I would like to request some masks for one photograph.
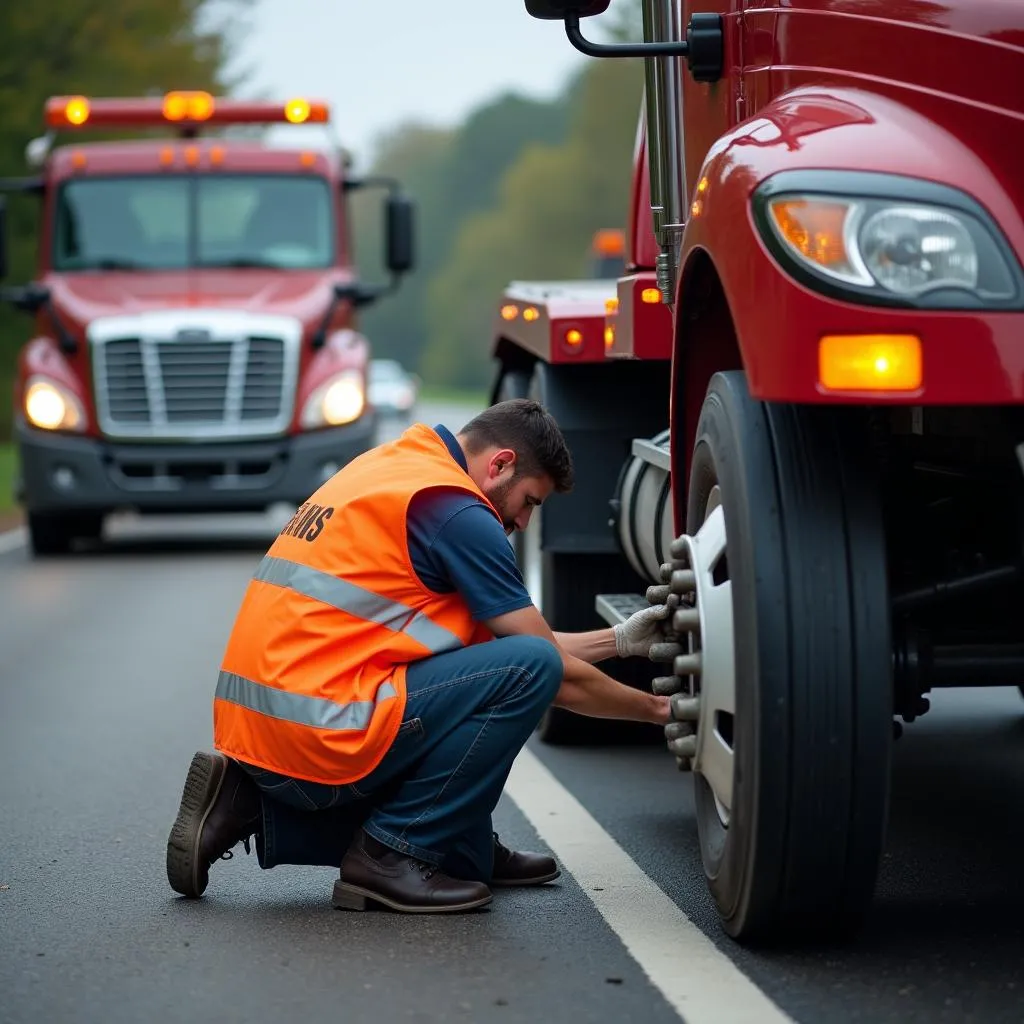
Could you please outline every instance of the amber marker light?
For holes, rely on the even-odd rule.
[[[166,94],[163,100],[162,111],[166,120],[177,122],[185,120],[194,121],[203,121],[208,120],[212,117],[215,107],[215,101],[212,95],[205,92],[173,91]]]
[[[287,121],[294,124],[298,124],[306,122],[310,118],[311,108],[309,102],[302,98],[296,98],[288,101],[285,105],[284,112]]]
[[[500,310],[500,315],[504,321],[511,321],[517,318],[519,310],[517,306],[513,304],[504,304]]]
[[[868,335],[829,335],[821,337],[819,345],[819,382],[827,391],[879,392],[914,392],[921,388],[923,377],[923,363],[920,339],[916,335],[896,334],[872,334]]]
[[[87,99],[81,95],[69,98],[64,108],[64,116],[68,124],[77,126],[83,124],[88,120],[90,112],[90,105]]]

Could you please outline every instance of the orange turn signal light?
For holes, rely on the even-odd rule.
[[[850,207],[848,203],[795,199],[784,199],[770,204],[769,208],[781,235],[791,247],[811,263],[826,269],[846,271],[849,267],[849,257],[847,252],[844,231]]]
[[[565,342],[570,348],[575,348],[581,345],[583,341],[583,334],[579,329],[571,328],[566,331],[564,337]]]
[[[533,322],[538,319],[540,315],[539,311],[536,307],[531,306],[524,308],[522,315],[524,320]]]
[[[913,392],[921,388],[923,377],[923,359],[920,339],[916,335],[898,334],[872,334],[868,335],[828,335],[821,338],[819,344],[819,382],[828,391],[885,392]]]
[[[659,289],[654,287],[647,288],[644,288],[641,293],[641,301],[646,304],[656,304],[661,302],[661,293]]]
[[[510,321],[516,319],[519,311],[517,306],[511,303],[501,306],[500,313],[503,320]]]

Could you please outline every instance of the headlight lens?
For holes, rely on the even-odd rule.
[[[970,213],[929,204],[866,198],[788,194],[767,200],[768,221],[774,234],[800,265],[820,277],[852,287],[852,291],[868,291],[917,304],[951,305],[950,290],[962,297],[969,292],[974,306],[1013,300],[1016,290],[1013,273],[987,229]]]
[[[31,377],[27,383],[23,405],[26,418],[31,425],[39,429],[52,430],[81,431],[85,429],[85,415],[81,403],[69,390],[56,382],[40,377]]]
[[[331,378],[313,391],[305,403],[300,418],[301,426],[306,429],[328,426],[338,426],[353,422],[361,416],[365,407],[365,394],[362,374],[354,370],[347,370]]]
[[[912,296],[937,287],[950,286],[976,291],[978,284],[978,250],[967,229],[956,216],[939,210],[916,207],[897,207],[879,211],[866,220],[860,232],[859,243],[867,268],[876,281],[894,293]]]

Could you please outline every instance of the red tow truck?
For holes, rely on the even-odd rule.
[[[259,511],[279,502],[297,503],[374,441],[374,414],[365,396],[369,346],[357,328],[357,310],[391,290],[414,263],[413,205],[392,179],[351,177],[341,148],[284,149],[210,130],[275,124],[330,125],[327,104],[299,97],[277,103],[218,98],[204,92],[175,91],[157,98],[52,97],[45,105],[47,134],[29,144],[27,153],[42,170],[36,177],[0,181],[0,191],[32,192],[41,202],[37,274],[32,283],[0,291],[1,298],[36,316],[36,330],[20,352],[14,399],[20,477],[17,496],[25,507],[32,550],[37,556],[67,552],[75,539],[99,537],[106,514],[126,508],[142,514]],[[356,276],[347,202],[353,190],[370,186],[387,188],[385,231],[389,284],[366,284]],[[53,146],[58,133],[75,136],[89,130],[143,134],[141,138]],[[6,267],[4,209],[0,204],[0,276]]]
[[[725,931],[739,941],[850,937],[870,907],[887,827],[891,750],[904,725],[928,711],[931,689],[1024,683],[1024,177],[1013,154],[1024,141],[1024,5],[988,0],[643,0],[643,42],[601,45],[584,38],[579,19],[605,12],[610,0],[525,0],[532,16],[563,21],[569,41],[587,55],[645,60],[645,93],[628,216],[626,268],[603,323],[579,323],[569,285],[519,284],[500,299],[493,350],[500,367],[494,398],[533,393],[560,419],[578,465],[579,487],[535,516],[518,552],[540,607],[555,629],[587,629],[651,602],[671,604],[670,627],[652,654],[654,691],[672,696],[666,744],[691,782],[705,878]],[[564,713],[541,728],[549,742],[579,738],[587,722]],[[950,748],[951,765],[971,752]]]

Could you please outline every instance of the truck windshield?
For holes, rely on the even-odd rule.
[[[333,264],[334,238],[329,185],[319,177],[285,175],[224,175],[210,176],[142,176],[81,179],[65,183],[60,191],[55,218],[53,265],[54,270],[157,270],[196,267],[263,267],[277,269],[317,269]]]

